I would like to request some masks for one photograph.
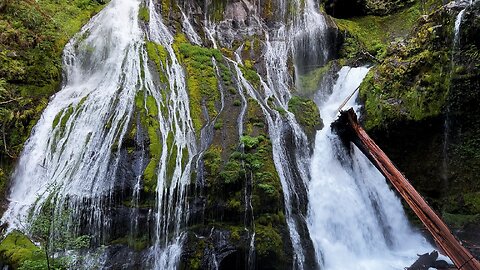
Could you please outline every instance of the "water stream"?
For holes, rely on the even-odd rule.
[[[333,87],[332,94],[320,102],[319,106],[325,126],[322,130],[317,132],[314,153],[311,164],[311,171],[312,179],[309,185],[309,208],[308,223],[321,269],[333,270],[356,269],[377,269],[381,270],[398,269],[411,265],[416,258],[416,254],[422,254],[433,249],[420,234],[413,231],[410,227],[399,199],[387,184],[385,179],[360,151],[355,146],[349,153],[344,147],[342,143],[332,131],[329,125],[337,118],[339,106],[360,84],[368,71],[365,67],[356,68],[344,67],[339,71],[337,81]],[[345,108],[353,107],[357,110],[361,107],[355,102],[356,93],[345,106]]]
[[[45,205],[54,204],[55,218],[68,214],[68,222],[63,226],[78,235],[85,234],[91,236],[92,246],[97,247],[108,243],[113,226],[115,200],[119,186],[130,187],[132,205],[137,207],[130,209],[128,226],[132,237],[141,225],[139,209],[143,171],[150,161],[145,145],[139,144],[139,155],[135,165],[139,171],[130,180],[123,176],[119,168],[125,149],[121,147],[131,126],[141,126],[135,115],[136,97],[144,98],[145,110],[155,116],[158,124],[159,153],[154,165],[156,177],[155,203],[148,215],[154,226],[144,266],[149,269],[178,269],[186,234],[185,228],[189,218],[189,199],[187,195],[193,169],[202,166],[200,158],[211,142],[216,118],[208,119],[200,134],[202,141],[198,144],[191,117],[185,71],[175,53],[173,33],[163,20],[155,0],[113,0],[86,25],[67,45],[64,52],[65,79],[62,88],[50,101],[26,144],[14,175],[9,207],[1,221],[8,221],[11,229],[27,229]],[[288,107],[295,83],[291,65],[301,72],[324,65],[329,59],[329,46],[326,39],[327,23],[313,0],[294,1],[295,19],[278,24],[274,29],[264,29],[264,45],[265,76],[259,78],[258,90],[245,77],[240,67],[242,46],[234,53],[234,59],[225,58],[234,71],[234,81],[242,103],[237,125],[239,137],[243,135],[245,118],[249,98],[258,103],[265,117],[273,150],[273,160],[280,179],[284,198],[286,222],[293,249],[292,269],[310,269],[318,265],[325,269],[400,269],[410,264],[417,253],[431,251],[430,245],[410,228],[399,200],[380,174],[356,148],[348,154],[328,126],[336,117],[338,105],[361,83],[369,68],[342,68],[332,93],[319,104],[325,127],[317,133],[313,158],[307,136]],[[207,42],[198,35],[187,14],[181,11],[181,27],[191,43],[199,45],[210,42],[216,49],[216,26],[205,14],[203,29]],[[250,248],[247,255],[247,266],[252,269],[255,264],[255,231],[250,183],[245,183],[245,228],[248,232]],[[161,84],[149,65],[145,40],[160,44],[166,51],[166,59],[158,69],[167,79]],[[85,269],[104,264],[107,259],[105,253],[95,257],[93,252],[85,258],[96,263],[82,265]],[[145,5],[149,12],[148,23],[138,21],[139,5]],[[136,133],[135,142],[143,142],[148,134]],[[147,103],[148,97],[153,97],[156,114]],[[221,77],[218,62],[211,60],[217,75]],[[284,17],[288,0],[279,2]],[[225,104],[224,92],[221,88],[221,112]],[[355,97],[346,105],[358,108],[354,101]],[[214,256],[215,269],[219,263]]]

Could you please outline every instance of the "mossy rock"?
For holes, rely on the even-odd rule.
[[[300,125],[304,128],[306,133],[309,138],[313,138],[317,130],[322,129],[324,125],[322,120],[320,114],[318,107],[314,101],[309,99],[302,98],[297,96],[293,96],[289,101],[288,108],[295,116]]]
[[[364,62],[377,62],[383,60],[387,54],[387,50],[391,42],[397,41],[406,37],[422,14],[420,5],[416,4],[409,8],[389,15],[384,17],[371,15],[362,17],[357,17],[345,19],[334,19],[340,31],[344,34],[343,41],[343,45],[340,51],[340,57],[351,60],[361,60]]]
[[[10,265],[15,269],[19,267],[26,261],[34,261],[45,260],[45,256],[41,249],[33,244],[31,240],[25,235],[18,231],[13,231],[7,235],[0,244],[0,259],[8,265]]]
[[[281,265],[285,258],[285,254],[283,248],[283,241],[281,235],[275,227],[256,224],[255,229],[255,248],[257,259],[260,265],[270,265],[271,269],[285,269],[285,266]]]
[[[202,112],[202,106],[206,106],[209,118],[212,119],[218,115],[218,104],[220,99],[219,80],[213,62],[212,58],[218,63],[223,63],[223,58],[221,52],[216,49],[207,48],[190,44],[184,35],[176,35],[174,47],[186,70],[186,79],[190,102],[190,109],[192,120],[196,134],[200,136],[200,131],[206,121]]]
[[[409,120],[418,121],[442,114],[445,105],[447,92],[449,88],[451,63],[450,57],[451,35],[451,18],[447,10],[442,9],[425,18],[415,27],[415,33],[404,43],[397,43],[390,47],[386,57],[381,63],[370,70],[360,87],[360,96],[365,104],[365,128],[370,129],[377,127],[387,127],[391,122]]]

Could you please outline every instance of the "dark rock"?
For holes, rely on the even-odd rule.
[[[411,266],[406,269],[408,270],[427,270],[435,264],[438,257],[438,253],[437,251],[433,251],[433,252],[420,255],[417,255],[420,257]]]
[[[353,0],[355,1],[347,0],[327,0],[325,4],[325,8],[327,13],[332,16],[338,18],[348,18],[358,16],[373,15],[384,16],[396,11],[402,8],[409,6],[415,2],[411,0]]]

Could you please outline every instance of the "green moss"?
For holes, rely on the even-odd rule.
[[[298,92],[303,96],[311,96],[317,91],[324,76],[329,70],[331,67],[331,62],[328,63],[328,64],[322,67],[313,70],[304,75],[300,75],[298,79],[299,85],[299,87]]]
[[[271,257],[279,259],[285,256],[283,249],[283,243],[282,238],[280,234],[274,227],[261,225],[257,223],[255,227],[255,247],[256,253],[260,258]]]
[[[205,122],[202,111],[202,104],[205,103],[210,119],[218,115],[216,104],[220,98],[220,93],[218,88],[219,83],[212,59],[215,58],[217,62],[223,62],[223,57],[219,50],[197,46],[190,44],[183,35],[177,35],[174,46],[176,51],[185,67],[187,78],[187,87],[189,92],[190,104],[190,110],[193,124],[197,135],[199,135],[201,129]]]
[[[147,131],[149,142],[149,156],[150,160],[143,174],[143,188],[145,192],[150,193],[155,192],[157,183],[157,168],[162,150],[162,144],[158,133],[160,128],[158,117],[158,108],[157,103],[154,97],[150,95],[145,95],[145,91],[139,91],[135,98],[136,111],[140,117],[140,121],[143,127]]]
[[[195,245],[193,246],[193,250],[187,264],[186,269],[191,269],[193,270],[202,269],[202,267],[201,263],[204,258],[204,252],[207,246],[206,240],[204,239],[200,239],[196,238]]]
[[[164,73],[163,69],[166,67],[166,63],[168,58],[168,53],[165,48],[161,45],[154,42],[148,41],[146,43],[146,48],[149,59],[153,61],[155,64],[160,75],[162,80],[162,74]]]
[[[320,114],[319,110],[315,102],[309,99],[305,99],[297,96],[293,96],[289,101],[288,105],[288,109],[294,114],[299,124],[303,126],[307,134],[310,138],[315,134],[316,130],[319,130],[323,128],[323,123]]]
[[[208,173],[212,175],[218,175],[220,171],[222,161],[221,157],[222,149],[221,147],[214,146],[209,148],[206,152],[203,157],[205,165],[207,172]]]
[[[172,178],[175,170],[176,168],[177,162],[176,164],[178,152],[178,148],[176,144],[173,144],[171,148],[167,148],[169,149],[169,156],[167,162],[167,169],[166,173],[167,181],[167,187],[169,187]]]
[[[360,96],[365,102],[366,117],[365,126],[368,130],[377,127],[386,127],[391,121],[406,120],[412,120],[417,121],[441,114],[445,103],[450,81],[450,70],[451,66],[450,55],[451,40],[444,36],[450,37],[451,31],[449,27],[431,28],[439,24],[448,25],[450,16],[444,11],[439,11],[417,25],[415,33],[403,44],[395,44],[390,47],[387,56],[380,65],[372,68],[360,87]]]
[[[28,260],[32,261],[45,260],[45,256],[39,247],[35,246],[25,235],[18,231],[14,231],[9,234],[6,237],[0,244],[0,257],[2,260],[15,267],[21,266],[24,262]]]
[[[247,101],[247,108],[246,119],[244,134],[251,134],[252,136],[256,136],[260,134],[268,132],[264,129],[265,118],[264,120],[264,115],[262,109],[258,103],[257,101],[252,98],[248,98]]]
[[[60,126],[63,130],[66,126],[66,124],[70,118],[74,111],[74,108],[70,106],[63,114],[63,118],[62,116],[60,123]]]
[[[230,231],[230,239],[235,242],[239,241],[240,239],[241,232],[241,228],[235,227],[233,227]]]
[[[214,127],[214,129],[217,130],[219,130],[223,128],[223,121],[220,119],[219,119],[215,122]]]
[[[241,66],[243,65],[239,65],[239,67],[242,72],[245,79],[256,89],[260,89],[260,78],[258,74],[253,68],[252,66],[248,67],[247,65]]]
[[[419,3],[412,6],[412,7],[388,16],[369,16],[354,18],[349,20],[343,19],[334,19],[340,30],[348,34],[341,52],[342,57],[348,58],[365,57],[364,52],[367,52],[378,59],[384,59],[390,42],[407,35],[414,25],[417,20],[421,15]]]
[[[150,19],[149,9],[143,6],[142,5],[139,9],[139,19],[143,21],[148,23]]]
[[[155,190],[157,183],[157,167],[159,160],[155,158],[151,158],[150,161],[145,169],[143,174],[144,180],[144,191],[148,193],[152,193],[156,191]]]

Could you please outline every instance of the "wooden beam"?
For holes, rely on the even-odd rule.
[[[421,221],[433,237],[440,249],[448,256],[449,256],[457,268],[463,270],[480,270],[480,264],[478,260],[456,239],[447,226],[414,188],[403,174],[399,171],[388,157],[372,139],[368,135],[358,122],[357,117],[353,109],[346,111],[341,111],[339,119],[332,124],[332,128],[338,133],[344,142],[353,142],[370,160],[391,183]]]

